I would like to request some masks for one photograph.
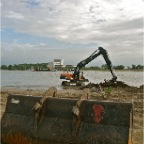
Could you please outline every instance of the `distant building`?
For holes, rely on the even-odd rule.
[[[64,65],[64,59],[54,59],[54,63],[55,67],[57,65]]]
[[[64,67],[64,59],[54,59],[54,61],[53,62],[49,62],[48,65],[48,69],[51,70],[60,68]]]
[[[64,59],[54,59],[54,61],[53,62],[49,62],[48,64],[48,68],[50,71],[56,69],[65,68],[73,70],[76,66],[72,65],[64,65]]]
[[[65,67],[67,70],[68,71],[73,71],[76,66],[72,65],[65,65]]]
[[[65,65],[65,68],[75,68],[77,66],[71,65]]]
[[[54,65],[56,69],[58,69],[64,67],[64,59],[54,59]]]

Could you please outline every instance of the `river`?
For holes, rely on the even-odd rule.
[[[35,89],[39,90],[43,90],[47,89],[51,86],[55,86],[57,89],[61,89],[62,88],[61,85],[62,80],[60,78],[60,73],[62,73],[62,71],[50,72],[52,71],[45,71],[41,72],[35,71],[14,71],[2,70],[1,73],[1,87],[12,88],[24,89],[31,90],[35,90]],[[117,80],[120,81],[122,81],[131,86],[135,86],[138,87],[144,84],[143,78],[143,74],[144,74],[141,70],[140,72],[138,71],[116,71],[115,73],[118,78]],[[95,83],[104,82],[104,79],[110,79],[112,78],[110,72],[106,71],[84,71],[84,76],[89,79],[89,82]]]

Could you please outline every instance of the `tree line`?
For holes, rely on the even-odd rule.
[[[1,65],[1,70],[37,70],[35,71],[44,70],[49,70],[48,65],[48,63],[42,63],[32,64],[28,64],[24,63],[26,64],[21,64],[7,65],[9,66],[5,65]],[[136,65],[132,64],[131,66],[124,67],[126,66],[122,65],[113,66],[113,69],[118,70],[122,70],[126,69],[131,70],[143,70],[144,68],[144,66],[142,65]],[[87,67],[83,67],[82,70],[104,70],[108,69],[108,68],[107,64],[103,64],[103,65],[99,67],[100,66],[93,66]],[[58,68],[58,70],[67,70],[68,68],[62,68]],[[71,67],[69,69],[73,69],[75,68]]]
[[[144,68],[144,66],[142,65],[136,65],[132,64],[131,66],[124,67],[126,66],[122,65],[113,66],[113,69],[118,70],[122,70],[126,69],[133,70],[143,70]],[[108,69],[108,68],[107,64],[103,64],[101,67],[93,67],[93,66],[89,68],[92,69]]]
[[[1,65],[1,70],[45,70],[43,69],[47,70],[48,68],[48,63],[42,63],[32,64],[28,64],[24,63],[26,64],[21,64],[7,65],[9,66],[5,65]]]

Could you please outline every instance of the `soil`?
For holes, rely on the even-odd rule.
[[[88,85],[79,87],[73,86],[67,87],[63,87],[63,89],[61,90],[57,90],[57,95],[58,97],[75,98],[79,98],[82,94],[84,88],[89,88],[90,90],[90,98],[88,99],[98,99],[96,100],[104,99],[121,102],[133,102],[133,107],[134,105],[133,112],[134,115],[133,120],[132,140],[132,143],[135,144],[143,144],[143,132],[144,128],[143,123],[143,109],[144,111],[143,102],[143,97],[144,99],[143,92],[143,85],[139,87],[132,87],[120,81],[115,84],[111,86],[107,86],[103,83],[97,84],[89,83]],[[1,97],[0,95],[1,103],[1,117],[3,113],[4,113],[8,95],[13,94],[31,95],[34,96],[43,96],[47,92],[43,90],[36,91],[38,90],[24,90],[18,89],[2,88],[1,91]]]

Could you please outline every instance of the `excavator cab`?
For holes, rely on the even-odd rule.
[[[73,73],[71,72],[67,72],[69,71],[61,73],[60,78],[61,79],[70,80],[74,80],[73,75]]]

